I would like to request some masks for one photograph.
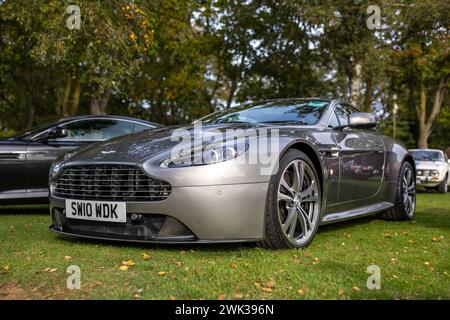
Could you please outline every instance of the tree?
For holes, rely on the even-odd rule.
[[[142,63],[142,57],[152,52],[154,31],[151,26],[151,9],[142,5],[140,1],[113,0],[106,2],[91,1],[85,0],[78,1],[81,17],[80,29],[68,29],[66,20],[72,18],[66,13],[69,3],[65,4],[55,1],[42,3],[33,1],[18,0],[2,3],[2,12],[7,18],[20,24],[26,36],[36,40],[35,44],[30,51],[33,58],[44,66],[57,65],[65,74],[65,89],[61,103],[63,115],[74,112],[80,99],[81,81],[90,97],[92,114],[104,114],[112,90],[125,89],[128,82],[139,69]],[[68,101],[74,82],[72,110],[69,112]]]
[[[407,93],[407,103],[415,111],[418,124],[418,148],[428,148],[428,140],[432,132],[435,121],[440,112],[448,91],[450,70],[450,50],[448,46],[449,29],[447,24],[450,18],[447,1],[440,0],[438,1],[422,1],[400,7],[396,10],[392,25],[394,35],[395,49],[393,56],[393,64],[396,68],[393,78],[398,85],[398,89]]]

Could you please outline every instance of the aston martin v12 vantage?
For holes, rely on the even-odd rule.
[[[387,220],[408,220],[413,218],[415,210],[415,167],[413,158],[403,146],[378,132],[376,120],[373,115],[359,112],[347,103],[336,100],[308,98],[276,100],[252,103],[213,113],[186,127],[162,128],[117,138],[72,152],[54,162],[50,172],[51,230],[61,234],[83,237],[127,241],[177,243],[254,241],[271,248],[301,247],[310,243],[320,225],[377,213]]]

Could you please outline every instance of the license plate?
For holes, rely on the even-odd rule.
[[[101,221],[109,222],[126,223],[126,203],[122,202],[107,202],[95,201],[75,200],[71,200],[65,199],[66,215],[67,218],[84,220]]]

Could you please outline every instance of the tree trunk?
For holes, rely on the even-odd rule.
[[[355,64],[354,62],[352,73],[349,78],[350,92],[350,102],[353,106],[358,107],[359,102],[360,88],[361,78],[361,74],[362,66],[360,62],[356,62]]]
[[[70,113],[69,106],[69,102],[71,90],[72,82],[72,78],[71,74],[67,76],[66,81],[66,86],[63,98],[62,105],[62,113],[64,117],[68,117]]]
[[[441,106],[447,89],[446,84],[448,78],[444,77],[440,81],[436,90],[432,108],[430,114],[428,118],[426,117],[427,105],[426,88],[423,80],[420,81],[420,106],[416,108],[417,117],[419,122],[419,129],[418,148],[428,148],[428,139],[432,132],[432,127],[434,123],[436,117],[440,112]]]
[[[366,82],[366,87],[364,99],[364,103],[362,107],[362,111],[367,112],[371,112],[371,107],[373,91],[373,81],[372,77],[369,76]]]
[[[32,96],[32,100],[30,105],[28,119],[27,126],[27,130],[31,129],[34,123],[36,114],[36,107],[35,100]]]
[[[78,106],[79,106],[81,90],[81,84],[79,76],[77,76],[75,81],[73,97],[72,106],[70,112],[71,115],[75,115],[77,112]]]
[[[94,115],[104,115],[106,112],[106,108],[109,100],[110,92],[109,90],[106,90],[102,93],[97,93],[92,96],[91,101],[91,114]]]
[[[235,93],[237,89],[237,83],[236,85],[237,80],[233,79],[232,82],[229,93],[227,100],[227,104],[226,106],[227,108],[231,108],[232,102],[233,102]]]

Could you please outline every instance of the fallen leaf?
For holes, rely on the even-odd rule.
[[[128,270],[128,266],[124,265],[118,268],[123,271],[127,271]]]
[[[353,290],[357,292],[361,291],[361,289],[359,287],[355,286],[351,288],[353,289],[351,290]]]
[[[234,296],[235,299],[242,299],[243,298],[243,294],[241,293],[236,293]]]
[[[73,258],[70,256],[65,256],[64,259],[66,260],[70,260]]]
[[[43,270],[46,272],[52,273],[58,270],[57,268],[47,268]]]
[[[143,260],[149,260],[150,259],[150,255],[146,254],[148,253],[143,253],[143,258],[142,256]]]
[[[159,273],[158,271],[158,276],[165,276],[166,274],[166,272],[164,271],[160,271]]]
[[[9,265],[5,265],[3,268],[4,271],[7,272],[10,270],[10,266]]]
[[[320,258],[314,258],[313,260],[313,264],[317,264],[320,263]]]
[[[301,295],[303,295],[307,292],[306,291],[305,289],[301,289],[297,290],[297,293]]]
[[[339,296],[343,296],[345,293],[345,289],[343,288],[339,288],[338,293]]]
[[[122,261],[122,265],[125,266],[134,266],[135,264],[136,263],[132,260],[128,260],[126,261]]]
[[[226,296],[223,294],[222,294],[218,296],[217,300],[225,300]]]
[[[238,264],[232,263],[231,266],[232,269],[237,269],[238,266],[236,265]]]
[[[430,262],[427,261],[425,262],[424,263],[425,266],[430,266]]]
[[[181,267],[182,266],[182,262],[176,261],[175,264],[177,267]]]

